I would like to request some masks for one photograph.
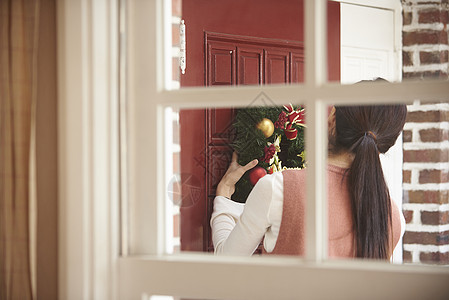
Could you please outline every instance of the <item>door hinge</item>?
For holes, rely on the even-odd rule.
[[[181,20],[180,29],[180,49],[179,66],[181,70],[182,74],[185,74],[186,64],[186,38],[185,21],[183,20]]]

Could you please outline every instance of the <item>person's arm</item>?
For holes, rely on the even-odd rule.
[[[243,211],[245,204],[235,202],[222,196],[217,196],[214,200],[214,209],[212,214],[210,223],[212,230],[212,237],[214,248],[215,253],[218,253],[218,249],[222,247],[223,243],[225,242],[229,235],[236,225]]]
[[[214,211],[211,218],[212,236],[216,255],[217,254],[251,255],[256,250],[266,231],[269,226],[269,216],[272,194],[272,176],[268,175],[259,180],[248,197],[247,201],[245,205],[234,202],[221,196],[217,196],[214,201]]]

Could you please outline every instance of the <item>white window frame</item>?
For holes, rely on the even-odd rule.
[[[163,0],[147,1],[129,0],[127,8],[128,25],[128,81],[127,86],[129,134],[129,175],[127,185],[131,202],[129,224],[129,249],[120,253],[119,206],[118,127],[118,0],[65,0],[58,2],[59,178],[59,299],[139,299],[144,294],[172,295],[193,298],[272,299],[311,298],[364,299],[369,298],[424,299],[432,292],[432,299],[443,298],[448,295],[449,269],[419,266],[399,266],[376,262],[356,261],[326,261],[326,218],[324,185],[325,143],[325,107],[327,103],[346,104],[408,102],[415,100],[447,100],[449,85],[447,81],[364,84],[345,86],[326,82],[325,27],[325,2],[321,0],[306,0],[306,83],[287,86],[253,86],[225,88],[193,88],[170,91],[164,91],[163,50]],[[253,257],[217,257],[201,254],[164,255],[164,196],[166,189],[163,173],[164,149],[164,107],[186,108],[216,106],[243,106],[251,101],[262,90],[280,105],[292,99],[307,104],[309,119],[307,141],[310,187],[307,191],[307,253],[305,258]],[[390,8],[390,1],[351,1]]]

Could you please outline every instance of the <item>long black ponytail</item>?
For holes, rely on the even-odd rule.
[[[351,198],[353,225],[355,244],[355,256],[362,258],[387,259],[391,256],[390,241],[392,218],[392,211],[389,193],[384,177],[379,156],[379,153],[385,153],[395,142],[401,132],[405,122],[407,110],[405,105],[380,105],[378,106],[354,106],[336,107],[336,133],[335,142],[336,149],[343,149],[348,150],[354,155],[354,159],[349,169],[348,176],[348,187]]]

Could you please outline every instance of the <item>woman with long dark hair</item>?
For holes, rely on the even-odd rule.
[[[383,173],[379,155],[386,152],[394,145],[404,126],[407,110],[405,105],[382,105],[378,106],[344,106],[333,108],[328,118],[329,132],[329,153],[327,170],[328,182],[329,230],[329,257],[352,257],[389,260],[403,232],[404,223],[402,214],[390,197]],[[235,154],[230,167],[218,185],[211,222],[215,253],[252,254],[263,238],[264,252],[275,254],[304,255],[305,197],[306,183],[305,170],[288,170],[264,176],[255,186],[244,205],[230,200],[235,184],[243,174],[257,164],[257,159],[244,166],[238,165]]]

